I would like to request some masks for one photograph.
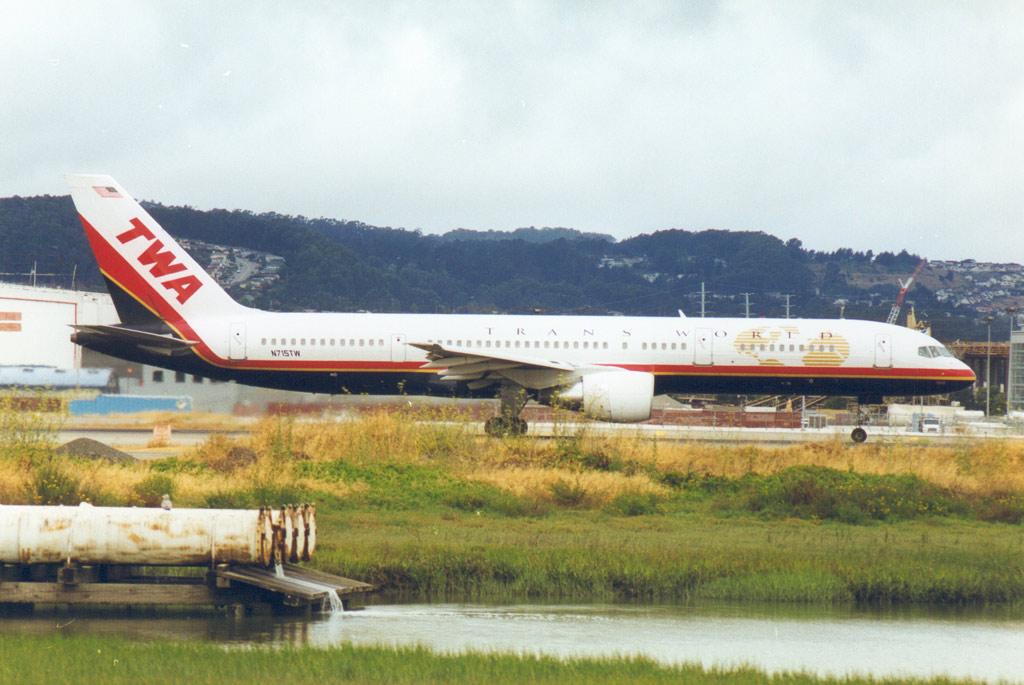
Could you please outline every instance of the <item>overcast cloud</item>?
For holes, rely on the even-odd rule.
[[[564,226],[623,237],[669,228],[759,230],[818,249],[909,250],[934,259],[1024,260],[1024,2],[511,2],[247,2],[43,2],[7,4],[0,35],[0,195],[66,194],[62,177],[65,172],[110,173],[137,197],[204,208],[224,207],[359,220],[372,224],[444,232],[458,227],[507,230],[522,226]]]

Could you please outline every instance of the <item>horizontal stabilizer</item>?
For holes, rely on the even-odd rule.
[[[100,336],[115,339],[120,342],[127,343],[154,353],[172,356],[183,354],[191,350],[199,341],[182,340],[176,337],[110,325],[73,325],[77,336],[81,334]]]

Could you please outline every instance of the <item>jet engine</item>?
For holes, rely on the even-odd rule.
[[[650,419],[654,387],[654,376],[650,373],[619,370],[591,372],[584,375],[573,385],[541,399],[547,403],[560,403],[572,409],[581,410],[593,418],[616,422],[638,422]]]

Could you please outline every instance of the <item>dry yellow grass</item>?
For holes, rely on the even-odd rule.
[[[206,471],[165,474],[173,483],[175,501],[183,506],[200,505],[212,494],[251,491],[255,484],[318,491],[342,497],[366,491],[366,484],[333,479],[329,482],[300,476],[295,464],[303,460],[442,465],[455,476],[492,485],[518,495],[549,501],[555,484],[569,484],[586,491],[593,502],[603,503],[629,491],[662,495],[668,491],[658,482],[657,473],[678,472],[734,478],[749,474],[772,474],[793,466],[812,465],[872,474],[910,474],[957,492],[987,495],[1024,492],[1024,441],[967,441],[944,448],[901,443],[853,445],[837,441],[783,447],[731,446],[588,436],[585,424],[568,426],[564,438],[543,440],[529,438],[500,440],[475,436],[464,419],[452,414],[448,423],[422,422],[414,411],[375,411],[350,420],[299,420],[271,417],[257,422],[248,434],[235,437],[219,434],[180,455],[182,460],[208,464]],[[103,492],[118,500],[131,502],[152,472],[148,463],[123,465],[69,460],[59,466],[81,484],[82,491]],[[31,487],[31,473],[23,459],[9,458],[0,461],[0,502],[24,501]],[[252,451],[239,456],[238,448]]]
[[[911,474],[954,491],[981,494],[1024,491],[1024,440],[964,441],[954,446],[940,447],[905,443],[853,445],[838,440],[781,447],[765,447],[754,445],[728,446],[704,443],[684,443],[588,436],[585,425],[567,425],[565,438],[551,440],[523,439],[498,440],[473,436],[457,419],[445,426],[417,422],[415,413],[374,412],[351,421],[297,421],[266,419],[255,426],[248,444],[262,455],[287,441],[293,452],[314,460],[393,461],[411,463],[435,463],[442,461],[458,474],[518,493],[539,493],[563,475],[573,457],[598,455],[621,464],[630,462],[664,472],[675,471],[735,478],[749,473],[770,474],[795,466],[812,465],[872,474]],[[592,486],[612,492],[657,487],[642,475],[603,474],[610,479]]]

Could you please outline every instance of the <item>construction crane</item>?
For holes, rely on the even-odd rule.
[[[908,289],[927,261],[926,259],[923,259],[906,282],[900,281],[901,289],[895,301],[887,319],[886,323],[891,324],[895,323],[900,311],[904,299]]]

